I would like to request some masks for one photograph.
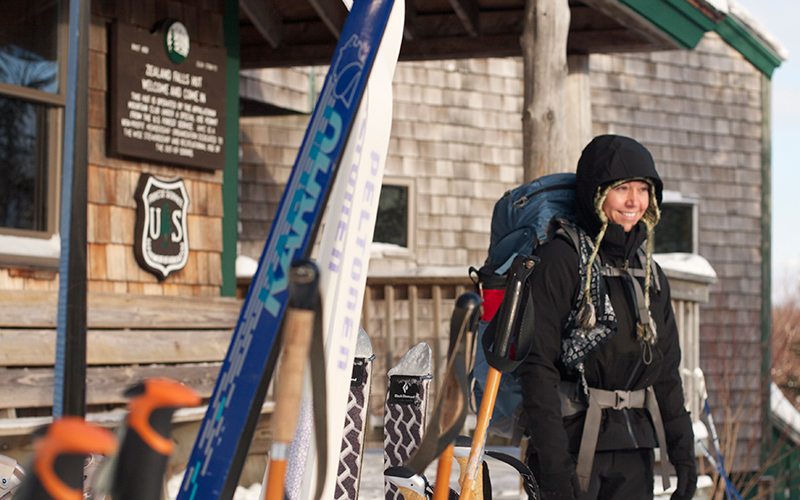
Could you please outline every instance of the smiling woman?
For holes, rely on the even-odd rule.
[[[602,208],[605,213],[611,222],[623,226],[625,232],[629,232],[641,219],[648,207],[650,194],[650,185],[647,181],[641,180],[632,180],[615,186],[609,190],[603,203]]]

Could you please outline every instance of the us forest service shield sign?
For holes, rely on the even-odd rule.
[[[137,261],[142,268],[156,276],[160,281],[166,279],[170,273],[184,268],[188,260],[189,246],[187,231],[187,213],[189,200],[183,179],[165,181],[144,173],[140,178],[135,196],[137,203],[137,213],[134,248]]]

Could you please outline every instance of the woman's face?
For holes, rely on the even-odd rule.
[[[611,222],[621,225],[626,232],[630,231],[638,222],[643,216],[649,205],[649,183],[642,181],[629,181],[613,188],[609,191],[602,206],[603,211]]]

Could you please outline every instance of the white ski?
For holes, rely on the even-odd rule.
[[[359,332],[353,368],[345,423],[336,482],[334,500],[348,500],[358,498],[359,487],[364,453],[364,442],[372,375],[372,367],[375,356],[371,343],[366,331],[362,328]]]
[[[432,376],[432,355],[430,346],[423,342],[412,347],[388,373],[389,380],[385,404],[384,423],[384,469],[404,465],[420,445],[426,425],[427,408],[430,392],[429,387]],[[402,495],[393,483],[385,479],[385,500],[402,500]]]
[[[340,381],[350,379],[359,328],[371,246],[391,128],[392,106],[392,81],[402,38],[405,4],[398,0],[393,5],[388,22],[356,120],[341,163],[342,175],[338,176],[326,208],[319,248],[315,253],[321,273],[320,282],[323,310],[327,388],[327,472],[322,498],[333,498],[350,387]],[[311,390],[307,390],[296,439],[291,446],[285,491],[291,498],[311,499],[316,489],[316,458],[314,438],[311,432]]]

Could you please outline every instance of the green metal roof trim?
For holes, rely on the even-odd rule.
[[[742,54],[744,57],[770,79],[774,71],[782,63],[782,58],[771,49],[759,40],[735,18],[727,15],[716,27],[715,31],[730,45]]]
[[[687,49],[692,49],[697,45],[707,31],[714,29],[715,23],[684,0],[618,0],[635,11],[671,37],[682,46]]]
[[[724,41],[739,52],[760,71],[770,78],[783,59],[775,50],[757,37],[735,17],[727,14],[719,22],[711,19],[686,0],[618,0],[623,4],[635,11],[687,49],[693,49],[708,31],[716,31]]]

